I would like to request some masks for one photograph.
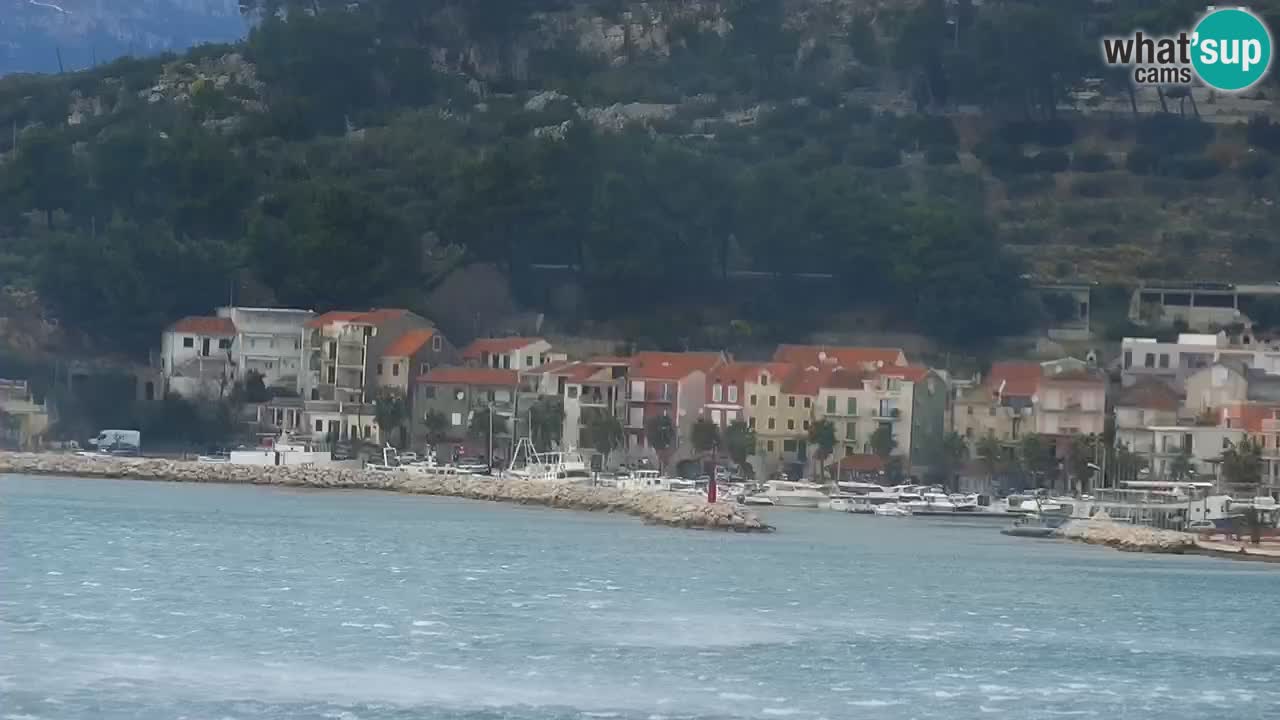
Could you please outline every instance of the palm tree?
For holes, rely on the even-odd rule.
[[[706,417],[698,417],[691,429],[691,443],[698,452],[704,454],[718,451],[722,443],[719,426]]]
[[[423,426],[425,433],[425,439],[428,444],[433,445],[440,443],[447,439],[448,434],[449,422],[447,417],[442,412],[434,410],[429,410],[424,414],[423,421]]]
[[[898,444],[893,435],[892,427],[887,423],[881,423],[872,434],[869,441],[873,453],[883,460],[887,460],[892,453],[897,448]]]
[[[385,386],[378,389],[374,402],[375,408],[375,421],[379,428],[380,435],[385,442],[389,442],[395,428],[401,430],[399,441],[396,445],[402,447],[404,443],[403,426],[408,417],[408,410],[404,393],[396,387]]]
[[[989,483],[993,481],[994,477],[1000,465],[1002,450],[1002,446],[993,434],[984,435],[978,442],[976,448],[978,457],[981,461],[986,471]]]
[[[836,444],[835,427],[829,420],[819,419],[811,425],[808,434],[808,443],[815,448],[814,457],[818,462],[820,470],[826,470],[825,462],[831,455]]]
[[[735,420],[729,424],[724,433],[724,443],[726,451],[733,462],[741,468],[746,466],[747,458],[755,451],[757,444],[756,434],[747,423],[741,420]]]
[[[534,446],[541,448],[549,448],[559,443],[563,435],[564,416],[563,401],[557,396],[543,396],[534,403],[529,410],[530,432]]]
[[[584,427],[583,440],[586,446],[602,454],[607,460],[613,451],[621,447],[625,438],[622,425],[618,418],[601,408],[586,408],[584,412]]]
[[[651,417],[645,424],[645,433],[647,442],[658,454],[660,462],[660,470],[665,471],[665,467],[669,459],[669,453],[675,442],[675,427],[670,416],[664,415]]]

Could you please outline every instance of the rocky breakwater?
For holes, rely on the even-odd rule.
[[[556,508],[624,513],[642,518],[646,522],[676,527],[747,532],[769,532],[774,529],[753,513],[728,503],[710,504],[697,497],[474,476],[442,476],[403,472],[379,472],[360,469],[312,466],[263,466],[45,453],[0,453],[0,473],[55,475],[183,482],[272,485],[304,488],[382,490],[544,506]]]
[[[1105,545],[1124,551],[1179,554],[1195,549],[1195,537],[1185,533],[1115,522],[1104,513],[1100,513],[1087,520],[1073,520],[1063,525],[1059,530],[1060,537],[1087,543]]]

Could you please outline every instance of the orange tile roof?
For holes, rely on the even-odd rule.
[[[238,332],[232,320],[220,317],[189,316],[181,319],[169,327],[173,331],[203,335],[234,336]]]
[[[309,328],[322,328],[337,322],[350,322],[359,317],[362,313],[351,311],[331,311],[315,317],[305,323],[305,326]]]
[[[1116,401],[1117,407],[1132,407],[1157,410],[1175,411],[1181,406],[1181,397],[1179,393],[1167,384],[1159,380],[1147,378],[1143,378],[1130,387],[1122,388]]]
[[[496,354],[507,353],[543,341],[543,338],[533,337],[505,337],[501,338],[483,338],[475,340],[464,349],[463,357],[467,359],[479,359],[483,353]]]
[[[800,367],[796,366],[781,383],[781,389],[784,394],[816,396],[820,388],[824,386],[836,369],[832,367]]]
[[[865,374],[860,370],[845,368],[835,368],[825,380],[822,386],[826,388],[857,390],[863,389],[864,385]]]
[[[1250,403],[1243,403],[1232,406],[1231,420],[1238,422],[1232,426],[1242,428],[1247,432],[1256,433],[1261,432],[1263,419],[1270,419],[1276,408],[1274,405],[1265,405]],[[1229,410],[1225,407],[1221,413],[1222,419],[1226,419]]]
[[[992,365],[986,384],[993,394],[1001,390],[1001,384],[1004,383],[1003,394],[1007,396],[1031,396],[1037,392],[1041,375],[1041,365],[1033,362],[997,362]]]
[[[717,367],[709,374],[708,383],[729,383],[744,382],[752,378],[763,366],[759,363],[735,362],[728,362]]]
[[[419,351],[434,335],[435,331],[431,329],[416,329],[404,333],[391,344],[383,353],[383,357],[410,357]]]
[[[922,382],[929,372],[929,368],[918,366],[886,366],[878,371],[878,375],[889,377],[895,377],[904,379],[914,383]]]
[[[337,322],[354,323],[376,325],[398,318],[408,313],[407,309],[389,308],[381,308],[368,311],[333,311],[327,312],[308,321],[305,325],[310,328],[322,328]]]
[[[490,368],[472,368],[451,367],[434,369],[425,375],[419,376],[416,381],[420,383],[492,386],[516,386],[519,381],[517,371],[504,369]]]
[[[630,375],[635,379],[676,380],[682,379],[697,371],[710,372],[724,362],[722,353],[708,352],[691,352],[685,353],[663,352],[641,352],[633,356],[630,366]]]
[[[807,365],[815,365],[823,361],[847,367],[864,366],[878,362],[887,365],[897,365],[900,357],[906,357],[901,348],[839,347],[816,345],[783,345],[779,346],[774,355],[776,361],[799,363]]]

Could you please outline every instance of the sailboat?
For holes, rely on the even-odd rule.
[[[520,438],[513,451],[509,466],[503,473],[504,477],[539,482],[578,483],[590,483],[591,473],[581,453],[571,448],[561,451],[538,452],[528,436]]]

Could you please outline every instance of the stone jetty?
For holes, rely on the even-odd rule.
[[[183,482],[269,485],[302,488],[379,490],[543,506],[568,509],[624,513],[642,518],[645,522],[675,527],[746,532],[770,532],[774,530],[755,514],[731,503],[709,503],[700,497],[473,476],[448,476],[398,472],[386,472],[327,466],[259,466],[143,458],[126,458],[53,453],[0,453],[0,474],[6,473]]]
[[[1121,550],[1137,552],[1180,554],[1195,549],[1195,537],[1182,532],[1114,522],[1104,511],[1087,520],[1071,520],[1059,528],[1059,535],[1064,538],[1092,544],[1106,545]]]

